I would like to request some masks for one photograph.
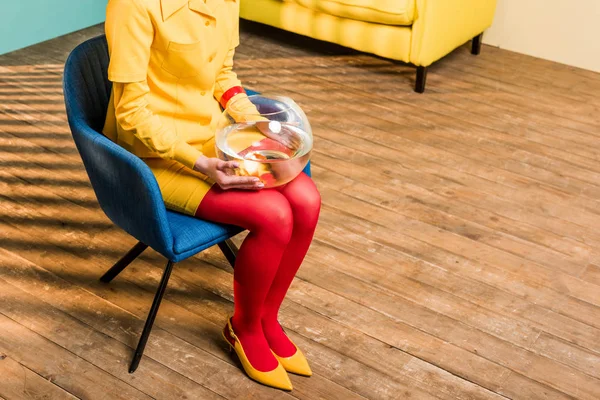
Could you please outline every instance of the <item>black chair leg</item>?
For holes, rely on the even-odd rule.
[[[418,66],[417,69],[416,83],[415,88],[415,92],[420,93],[424,93],[426,84],[427,74],[427,67]]]
[[[100,279],[102,282],[109,283],[133,261],[145,250],[149,247],[141,242],[138,242],[135,246],[107,271]]]
[[[236,266],[235,265],[235,261],[237,256],[238,249],[232,241],[228,239],[218,244],[219,247],[232,267]]]
[[[473,55],[479,55],[481,51],[483,33],[477,36],[472,39],[472,49],[471,51]]]
[[[169,260],[164,271],[157,291],[154,298],[152,306],[149,313],[137,347],[135,351],[134,356],[129,369],[129,373],[133,373],[138,367],[148,340],[154,322],[169,280],[174,263]]]

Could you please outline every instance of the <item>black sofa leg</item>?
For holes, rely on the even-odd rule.
[[[478,55],[481,53],[482,41],[483,33],[477,36],[472,39],[472,48],[471,53],[474,55]]]
[[[129,369],[129,373],[133,373],[138,367],[151,331],[164,294],[169,280],[174,263],[169,260],[166,266],[161,279],[158,289],[156,293],[149,313],[137,347],[135,351],[134,356]]]
[[[219,247],[232,267],[236,266],[235,265],[235,262],[237,255],[238,250],[234,243],[230,240],[228,239],[218,244]]]
[[[143,242],[138,242],[135,246],[110,268],[100,279],[102,282],[109,283],[143,252],[148,246],[142,243]]]
[[[418,66],[417,69],[415,92],[420,93],[424,93],[426,85],[427,73],[427,67],[424,67]]]

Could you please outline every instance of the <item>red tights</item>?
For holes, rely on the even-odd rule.
[[[277,320],[278,311],[293,279],[303,260],[312,240],[320,211],[321,199],[316,187],[311,179],[303,173],[293,181],[282,187],[257,191],[230,190],[225,191],[215,186],[207,193],[196,212],[196,217],[217,222],[240,226],[250,231],[239,251],[234,270],[234,314],[232,318],[232,325],[253,367],[261,371],[271,371],[277,366],[277,361],[270,351],[282,357],[289,357],[295,353],[295,348],[283,331]]]

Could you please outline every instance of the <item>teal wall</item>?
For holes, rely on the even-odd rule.
[[[107,0],[0,0],[0,54],[41,42],[68,33],[103,22],[105,18],[105,12]]]

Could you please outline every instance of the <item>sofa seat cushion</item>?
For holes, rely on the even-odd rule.
[[[286,0],[295,2],[311,10],[328,14],[339,17],[381,24],[405,26],[412,25],[415,13],[415,4],[416,0]]]

